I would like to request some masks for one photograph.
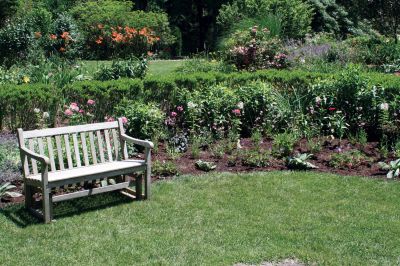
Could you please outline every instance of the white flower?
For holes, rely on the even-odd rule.
[[[315,98],[315,101],[317,104],[321,103],[322,99],[318,96]]]
[[[389,108],[389,104],[387,103],[384,103],[380,104],[380,109],[383,110],[387,111]]]
[[[243,109],[244,107],[244,103],[243,102],[239,102],[237,105],[237,106],[239,109]]]
[[[47,112],[43,112],[43,119],[46,119],[50,117],[49,113]]]
[[[196,104],[192,102],[188,102],[187,106],[189,107],[187,108],[193,109],[191,108],[195,108],[198,106]]]
[[[35,113],[39,113],[40,111],[40,109],[39,108],[35,108],[34,111]]]

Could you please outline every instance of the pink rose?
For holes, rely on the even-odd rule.
[[[122,121],[123,124],[127,124],[128,123],[128,119],[125,117],[121,117]]]
[[[94,100],[90,99],[87,101],[88,106],[89,105],[94,105],[96,102]]]
[[[78,113],[84,114],[86,112],[82,109],[78,111],[80,112]]]
[[[179,112],[183,112],[184,108],[182,106],[178,106],[177,109]]]
[[[176,117],[177,115],[177,113],[175,112],[171,112],[171,117]]]
[[[78,104],[76,103],[71,103],[69,108],[73,111],[78,112],[79,110]]]
[[[68,110],[65,110],[64,114],[67,116],[72,116],[73,114],[73,113],[70,109],[66,109]]]

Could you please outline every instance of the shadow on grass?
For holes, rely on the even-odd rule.
[[[60,218],[67,217],[74,215],[78,215],[90,211],[103,209],[123,204],[135,201],[117,192],[112,192],[108,193],[91,196],[75,199],[54,204],[53,209],[53,219],[56,220]],[[0,215],[2,215],[14,223],[19,227],[24,228],[29,226],[43,223],[42,220],[37,218],[24,208],[24,204],[20,204],[16,205],[13,205],[0,210]]]

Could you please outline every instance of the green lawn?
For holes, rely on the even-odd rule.
[[[184,61],[182,60],[156,60],[152,61],[148,61],[149,63],[149,69],[148,74],[153,75],[163,75],[172,73],[175,69],[182,65]],[[85,65],[85,67],[89,73],[94,73],[101,64],[111,64],[112,61],[82,61]]]
[[[130,202],[116,194],[97,196],[62,203],[55,208],[57,222],[47,225],[41,224],[26,214],[20,205],[0,211],[0,265],[7,265],[71,265],[144,265],[232,265],[239,262],[253,263],[297,257],[302,262],[332,265],[394,265],[400,262],[400,210],[399,206],[400,192],[400,183],[353,177],[344,177],[315,173],[273,172],[269,173],[235,174],[212,174],[199,177],[182,177],[172,181],[163,181],[153,185],[153,197],[151,201]]]

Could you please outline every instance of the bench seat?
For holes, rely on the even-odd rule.
[[[98,178],[105,177],[109,177],[115,175],[120,175],[132,173],[132,169],[141,170],[136,168],[141,168],[145,169],[146,165],[145,160],[125,160],[123,161],[118,161],[110,162],[87,166],[75,168],[67,170],[52,172],[48,172],[48,179],[49,187],[56,187],[62,185],[65,180],[68,180],[68,184],[74,182],[70,179],[76,179],[81,181],[84,176],[85,181],[92,180]],[[42,181],[42,177],[40,173],[36,175],[32,175],[26,178],[26,182],[33,185],[39,185]]]

